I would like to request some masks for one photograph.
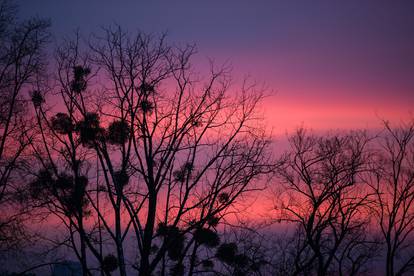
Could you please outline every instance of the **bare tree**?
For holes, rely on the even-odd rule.
[[[95,234],[96,230],[101,234],[100,226],[93,221],[90,203],[96,199],[99,207],[98,195],[99,191],[97,176],[100,172],[98,167],[93,166],[95,158],[91,152],[91,141],[98,138],[98,133],[102,130],[99,125],[99,118],[96,113],[90,112],[86,109],[85,100],[90,98],[82,94],[87,88],[88,77],[90,70],[87,64],[87,57],[82,55],[79,48],[79,34],[76,34],[76,39],[64,42],[55,52],[56,62],[55,66],[56,70],[55,79],[57,90],[39,92],[40,101],[32,99],[37,121],[37,136],[32,140],[31,147],[33,156],[38,160],[37,165],[32,165],[30,171],[34,177],[29,190],[30,196],[35,207],[48,211],[48,214],[57,217],[66,228],[66,235],[61,239],[54,242],[53,247],[64,246],[71,249],[82,265],[83,275],[91,275],[91,268],[97,268],[88,264],[88,248],[98,263],[98,268],[102,268],[102,273],[109,274],[107,260],[102,252],[102,235],[98,241]],[[49,97],[60,99],[59,112],[54,113],[44,99]],[[91,180],[96,180],[96,186],[92,187]]]
[[[401,275],[414,272],[414,210],[413,206],[414,200],[414,123],[412,122],[394,129],[388,122],[384,122],[385,131],[379,137],[379,143],[380,147],[374,160],[371,175],[369,182],[376,196],[376,211],[379,229],[382,235],[385,246],[385,262],[386,275]]]
[[[332,273],[337,273],[341,275],[355,275],[362,264],[354,263],[367,260],[360,254],[366,254],[358,247],[361,245],[369,247],[369,242],[363,234],[367,227],[369,211],[367,207],[370,196],[360,178],[362,172],[366,171],[368,157],[366,149],[368,139],[364,133],[357,132],[346,135],[336,135],[325,137],[319,137],[308,134],[304,129],[299,129],[296,134],[289,139],[291,148],[284,158],[285,164],[278,169],[278,174],[284,186],[280,201],[280,219],[297,225],[294,242],[293,258],[291,262],[294,266],[293,275],[304,274],[326,275]],[[349,254],[355,259],[345,261],[344,257]],[[345,267],[351,262],[350,268]]]
[[[39,77],[39,73],[44,69],[45,61],[43,57],[44,46],[48,40],[48,21],[37,19],[32,19],[22,22],[18,22],[15,17],[17,8],[11,1],[1,0],[0,5],[0,131],[0,250],[7,249],[23,239],[23,226],[20,222],[23,218],[23,213],[17,212],[18,206],[15,197],[16,193],[21,187],[22,183],[16,181],[18,168],[21,168],[24,164],[23,156],[31,138],[30,127],[28,121],[26,101],[28,97],[28,91]]]
[[[263,95],[256,85],[245,81],[239,92],[230,90],[231,79],[227,68],[211,69],[210,77],[200,80],[189,63],[195,52],[194,46],[176,47],[169,45],[164,36],[157,38],[141,33],[129,34],[116,27],[103,30],[103,34],[92,37],[83,54],[78,39],[67,43],[57,51],[57,95],[65,109],[55,113],[43,103],[35,108],[38,119],[39,135],[32,147],[40,165],[33,184],[49,196],[40,195],[41,205],[60,218],[68,227],[70,245],[83,265],[84,274],[90,274],[91,268],[87,261],[89,251],[99,264],[102,272],[109,273],[117,269],[121,275],[127,275],[127,269],[136,269],[140,275],[151,275],[157,271],[162,275],[169,273],[182,274],[185,270],[190,275],[195,273],[206,248],[215,249],[220,243],[218,227],[243,194],[261,187],[253,184],[261,177],[270,174],[275,166],[268,149],[269,141],[256,111]],[[132,241],[136,259],[126,256],[126,252],[131,250]],[[114,252],[104,251],[103,244],[113,248]],[[97,185],[92,186],[92,178]]]

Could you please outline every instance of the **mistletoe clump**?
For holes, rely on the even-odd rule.
[[[237,253],[237,246],[235,243],[231,242],[232,243],[224,243],[220,245],[217,249],[216,253],[216,257],[221,261],[228,264],[232,264],[235,260],[235,257]]]
[[[37,90],[36,90],[31,93],[31,99],[33,104],[35,108],[39,108],[45,101],[45,100],[41,92]]]
[[[180,182],[184,182],[193,170],[194,169],[194,165],[190,162],[186,162],[180,169],[174,171],[173,174],[175,181]]]
[[[99,115],[96,113],[87,113],[82,121],[78,122],[77,126],[76,124],[76,129],[79,134],[82,145],[89,147],[93,147],[94,143],[103,138],[104,130],[104,129],[100,127],[100,122]]]
[[[198,228],[194,233],[194,239],[200,244],[202,244],[208,247],[215,247],[219,245],[220,241],[219,235],[214,231],[210,229],[206,228]]]
[[[87,82],[86,78],[90,73],[91,72],[89,68],[81,66],[77,66],[73,67],[73,79],[71,83],[71,88],[74,92],[79,94],[80,93],[86,90],[87,86]]]
[[[122,187],[126,186],[128,184],[129,180],[129,176],[127,172],[123,169],[115,172],[114,173],[114,179],[117,185],[120,185]]]
[[[225,192],[222,193],[221,192],[218,196],[218,199],[219,203],[224,204],[228,202],[230,198],[229,194]]]
[[[118,260],[113,254],[109,254],[104,257],[102,264],[102,269],[107,273],[109,273],[115,271],[118,267]]]
[[[42,203],[47,203],[51,201],[56,201],[60,203],[66,215],[70,217],[80,215],[87,215],[86,209],[88,202],[86,195],[86,188],[88,184],[88,178],[85,176],[74,177],[65,173],[54,176],[50,170],[46,169],[42,169],[38,173],[34,181],[30,185],[30,191],[32,198]]]
[[[58,197],[64,207],[67,216],[78,216],[82,214],[87,215],[86,208],[88,204],[88,200],[86,196],[86,188],[88,183],[88,179],[84,176],[80,176],[75,179],[71,176],[61,174],[56,181],[56,186],[61,188],[59,189],[57,197]]]
[[[127,142],[128,138],[129,138],[130,130],[127,122],[123,120],[116,120],[118,121],[113,121],[109,126],[107,132],[107,141],[111,144],[117,145],[121,145]]]
[[[59,134],[66,135],[72,133],[74,130],[74,124],[72,119],[68,114],[64,113],[57,113],[56,115],[52,117],[51,122],[51,126],[54,131]]]
[[[141,109],[143,113],[150,114],[151,114],[154,108],[154,106],[152,102],[147,99],[144,99],[140,101],[140,109]]]
[[[140,85],[140,87],[139,88],[144,95],[149,95],[147,94],[154,93],[155,91],[155,90],[154,86],[148,83],[144,82]]]
[[[53,175],[52,174],[49,170],[45,169],[41,169],[37,174],[35,179],[30,184],[30,193],[31,197],[37,200],[46,200],[50,195],[51,188],[53,187],[54,183]]]
[[[220,218],[216,216],[210,216],[207,220],[207,224],[210,226],[215,227],[219,224]]]
[[[184,243],[185,239],[184,235],[181,231],[177,226],[169,225],[164,224],[166,223],[160,223],[158,226],[157,234],[162,237],[164,238],[164,242],[165,242],[167,246],[168,256],[169,256],[171,260],[179,260],[179,259],[182,255],[182,254],[184,247]]]

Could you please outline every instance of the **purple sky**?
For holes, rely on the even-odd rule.
[[[83,33],[98,31],[100,26],[116,23],[130,30],[139,29],[143,31],[156,33],[168,31],[170,41],[197,43],[201,58],[212,57],[218,62],[231,61],[236,75],[249,74],[260,81],[266,82],[269,88],[278,92],[267,102],[266,111],[269,122],[280,130],[287,129],[302,123],[313,128],[375,127],[379,116],[395,120],[413,117],[414,103],[414,1],[303,1],[110,1],[82,1],[78,0],[66,1],[49,0],[27,1],[20,0],[21,18],[37,15],[50,18],[53,25],[52,29],[56,38],[62,37],[79,27]]]

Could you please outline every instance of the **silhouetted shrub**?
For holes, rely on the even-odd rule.
[[[208,247],[215,247],[219,245],[220,241],[219,235],[216,232],[206,228],[199,228],[195,230],[194,235],[194,239],[200,244],[202,244]]]
[[[129,128],[128,123],[122,120],[118,120],[111,123],[108,128],[107,135],[107,139],[109,143],[114,144],[122,145],[123,144],[128,140],[130,131]]]
[[[110,255],[105,256],[102,263],[102,269],[106,272],[108,273],[114,271],[118,268],[118,261],[116,257],[112,254],[108,254]]]
[[[237,253],[237,245],[234,243],[223,243],[218,247],[216,252],[216,256],[219,260],[225,262],[223,263],[231,264],[234,262],[236,253]]]
[[[74,125],[72,120],[69,115],[68,115],[64,113],[57,113],[56,115],[52,117],[51,122],[51,126],[54,131],[60,134],[64,134],[65,135],[71,133],[74,129]]]

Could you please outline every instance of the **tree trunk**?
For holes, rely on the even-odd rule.
[[[120,201],[118,205],[118,206],[115,210],[116,231],[116,243],[118,259],[120,275],[122,276],[126,276],[125,260],[124,255],[122,243],[122,235],[121,222],[120,205]]]
[[[155,189],[151,189],[149,197],[149,202],[147,220],[144,232],[143,250],[142,252],[139,271],[141,276],[150,276],[151,272],[149,260],[151,249],[154,227],[156,212],[156,193]]]

